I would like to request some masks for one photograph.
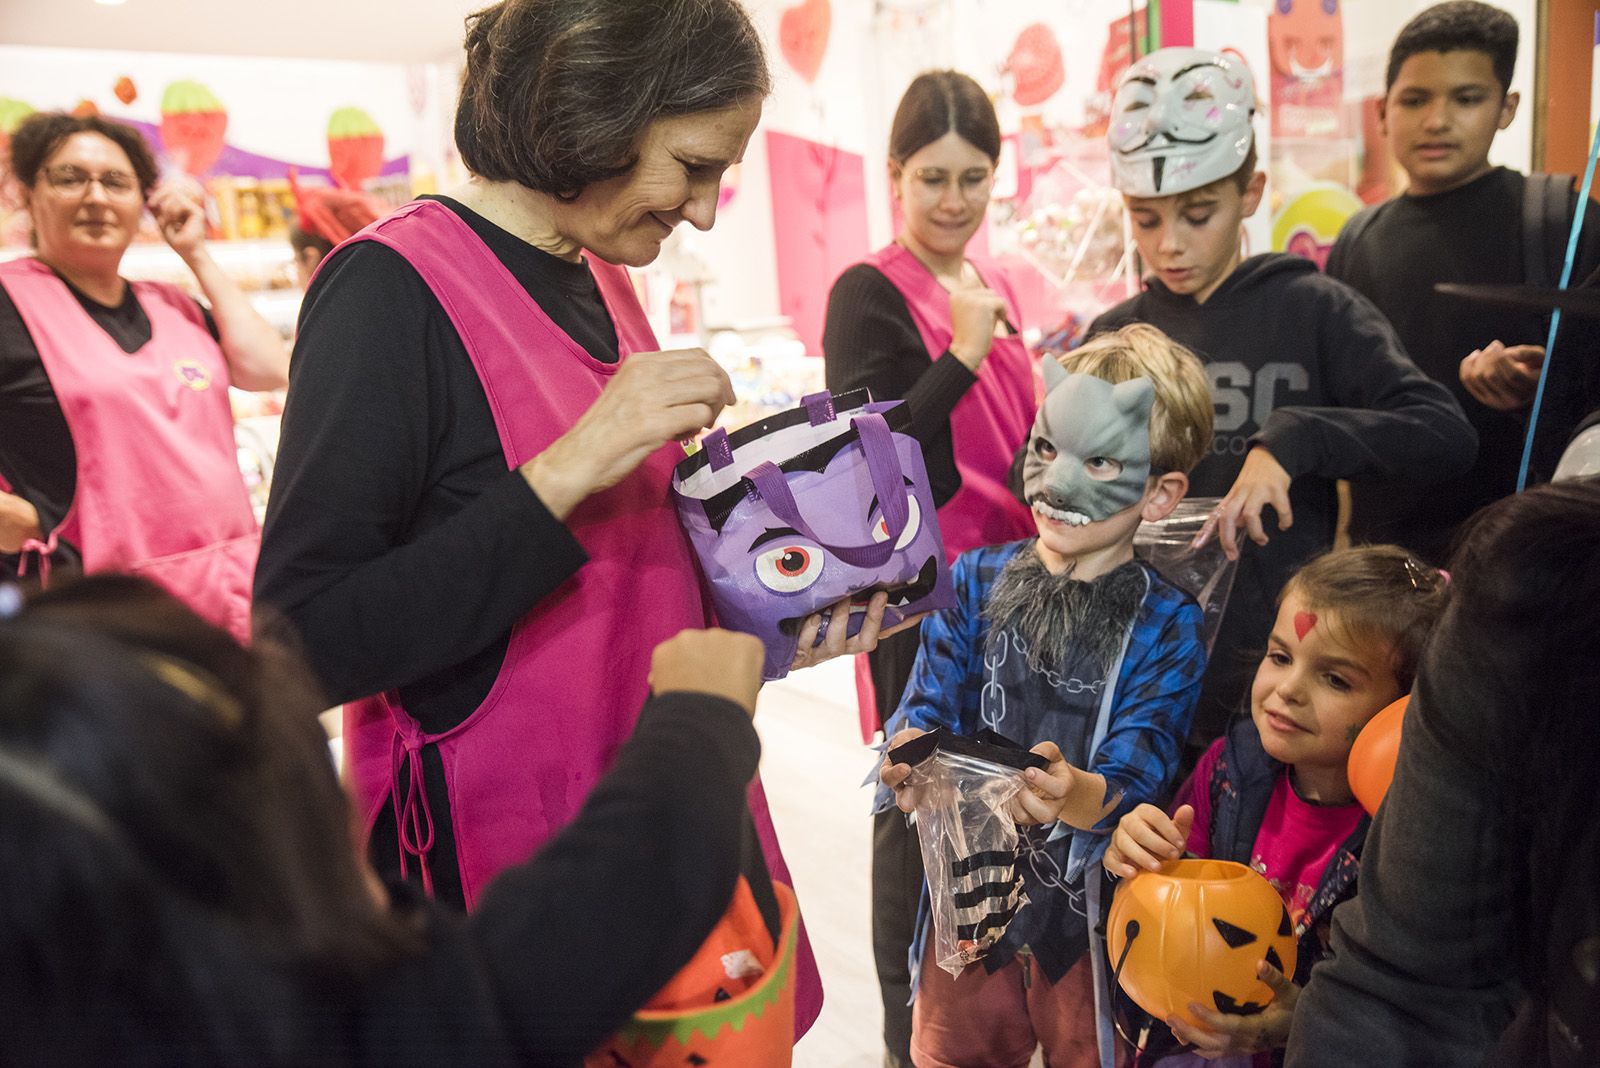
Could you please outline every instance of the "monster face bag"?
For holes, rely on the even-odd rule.
[[[720,625],[760,636],[766,647],[764,678],[783,678],[794,659],[804,618],[851,597],[850,634],[858,632],[870,597],[880,589],[888,594],[885,628],[913,614],[954,606],[955,598],[920,445],[901,430],[908,418],[904,402],[872,403],[865,389],[834,396],[826,392],[805,396],[801,406],[730,432],[716,430],[704,437],[701,450],[677,464],[672,488],[680,519],[707,580]]]

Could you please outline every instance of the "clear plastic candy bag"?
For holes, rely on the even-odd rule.
[[[1210,650],[1226,607],[1237,567],[1237,561],[1228,559],[1218,538],[1214,536],[1199,550],[1192,548],[1192,541],[1220,502],[1216,497],[1185,498],[1164,520],[1141,523],[1134,540],[1136,552],[1170,582],[1194,597],[1202,609],[1206,649]]]
[[[1019,830],[1006,810],[1007,802],[1025,786],[1022,774],[1027,767],[1047,768],[1047,761],[989,730],[969,739],[938,729],[889,750],[890,761],[913,766],[905,785],[914,791],[916,824],[929,888],[937,964],[953,975],[984,956],[1001,937],[1015,912],[1027,902],[1015,864]]]

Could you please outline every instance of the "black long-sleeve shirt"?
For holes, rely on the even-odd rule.
[[[431,734],[457,726],[483,702],[501,668],[514,624],[588,561],[581,546],[506,461],[486,397],[466,349],[437,298],[403,256],[381,244],[364,241],[342,249],[324,263],[303,304],[255,585],[259,626],[295,638],[333,701],[395,689],[404,708]],[[614,326],[588,268],[544,253],[454,201],[437,198],[462,218],[554,322],[598,360],[619,359]],[[437,747],[422,749],[424,783],[436,831],[429,864],[440,899],[462,902],[449,802]],[[386,807],[372,833],[371,856],[384,874],[398,874],[398,847],[392,812]]]
[[[1515,491],[1530,409],[1506,412],[1487,407],[1467,392],[1459,378],[1463,358],[1490,343],[1546,345],[1548,315],[1469,301],[1434,291],[1435,283],[1520,284],[1526,280],[1523,247],[1523,203],[1526,175],[1498,167],[1465,186],[1431,196],[1401,195],[1370,210],[1370,223],[1346,227],[1328,257],[1326,272],[1364,295],[1389,319],[1409,355],[1426,374],[1450,390],[1479,435],[1479,456],[1470,470],[1426,488],[1409,474],[1354,483],[1351,532],[1358,540],[1399,542],[1442,566],[1457,526],[1478,508]],[[1595,359],[1595,325],[1569,315],[1557,340],[1532,465],[1534,481],[1547,481],[1577,420],[1600,403],[1600,360]],[[1571,283],[1578,284],[1600,261],[1600,208],[1590,205]],[[1568,233],[1556,235],[1562,248]]]
[[[1246,688],[1275,617],[1276,596],[1293,572],[1310,557],[1332,546],[1337,514],[1335,479],[1408,477],[1419,482],[1437,481],[1466,471],[1475,456],[1476,437],[1451,394],[1412,364],[1387,321],[1367,300],[1297,256],[1271,252],[1246,259],[1202,305],[1151,280],[1147,290],[1107,311],[1090,325],[1092,335],[1136,321],[1150,323],[1193,350],[1205,364],[1217,413],[1212,449],[1190,475],[1190,494],[1223,497],[1232,486],[1252,445],[1263,444],[1293,479],[1289,493],[1294,525],[1281,532],[1269,516],[1267,546],[1245,545],[1208,668],[1190,739],[1204,745],[1219,735]]]
[[[55,1028],[33,1039],[27,1028],[42,1026],[30,1013],[0,1041],[0,1058],[11,1064],[178,1064],[391,1066],[480,1065],[572,1066],[613,1033],[688,961],[727,909],[738,872],[748,784],[756,770],[760,745],[747,713],[731,701],[698,693],[672,693],[647,701],[632,735],[573,821],[528,861],[500,874],[468,918],[425,901],[410,886],[393,887],[397,911],[417,917],[425,944],[356,984],[309,981],[298,973],[285,974],[237,939],[221,943],[241,959],[208,960],[206,966],[229,976],[239,991],[222,1009],[252,1026],[213,1029],[200,1006],[164,1003],[152,1009],[150,994],[171,988],[161,966],[196,949],[165,945],[136,964],[141,982],[108,982],[102,998],[77,1008],[72,1029]]]
[[[851,266],[836,281],[829,295],[823,340],[826,385],[833,393],[867,387],[875,401],[905,399],[911,419],[907,430],[921,445],[935,506],[943,506],[960,488],[961,479],[955,462],[950,417],[954,407],[978,378],[949,351],[932,361],[903,296],[891,281],[876,268],[864,263]]]
[[[290,375],[290,386],[256,580],[256,599],[288,621],[330,697],[341,701],[396,688],[406,709],[431,733],[457,725],[481,703],[499,670],[513,624],[588,559],[570,532],[549,513],[519,473],[508,469],[484,391],[468,353],[436,296],[405,259],[385,246],[365,241],[345,248],[325,263],[305,299]],[[587,268],[546,254],[451,200],[439,198],[468,224],[556,323],[597,359],[618,359],[614,327]]]

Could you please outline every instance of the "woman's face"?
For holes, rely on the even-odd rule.
[[[889,164],[894,194],[903,214],[903,232],[918,246],[943,257],[960,255],[984,218],[993,184],[994,164],[988,155],[952,131],[912,153],[903,163]]]
[[[656,260],[662,243],[679,222],[686,221],[701,231],[709,230],[715,221],[721,178],[727,169],[740,160],[760,117],[762,101],[754,97],[731,108],[655,120],[645,131],[640,141],[638,162],[627,174],[588,186],[576,200],[561,207],[558,224],[566,237],[605,261],[637,268]]]
[[[45,161],[27,194],[39,253],[45,260],[70,264],[76,261],[103,259],[119,260],[137,232],[144,203],[143,193],[129,157],[121,147],[101,134],[86,131],[70,135]]]

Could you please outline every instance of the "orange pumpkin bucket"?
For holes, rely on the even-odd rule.
[[[1359,733],[1348,756],[1347,772],[1352,791],[1365,810],[1371,815],[1375,815],[1389,788],[1396,766],[1404,716],[1410,697],[1406,695],[1387,706],[1373,717]]]
[[[1292,979],[1297,961],[1297,939],[1282,899],[1266,879],[1245,865],[1227,861],[1186,859],[1169,863],[1157,872],[1142,871],[1120,885],[1108,917],[1106,931],[1111,963],[1121,988],[1144,1010],[1163,1022],[1175,1017],[1198,1025],[1188,1008],[1191,1001],[1224,1013],[1249,1014],[1260,1011],[1273,999],[1273,991],[1256,977],[1257,965],[1264,960]]]
[[[793,1059],[798,908],[793,891],[787,885],[772,881],[782,924],[770,967],[745,990],[725,1000],[686,1007],[639,1010],[621,1030],[585,1060],[586,1068],[680,1068],[687,1065],[735,1068],[786,1068]],[[717,934],[731,923],[745,930],[760,925],[748,886],[742,878],[729,914],[696,955],[654,1002],[705,985],[704,976],[723,973],[722,951],[726,940]]]

